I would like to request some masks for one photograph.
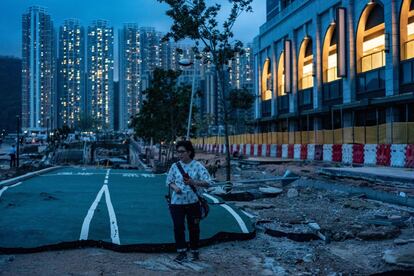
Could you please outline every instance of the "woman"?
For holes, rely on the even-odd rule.
[[[199,255],[198,246],[200,234],[200,229],[199,224],[201,215],[199,207],[198,198],[192,187],[196,189],[207,187],[211,184],[211,178],[206,168],[200,162],[193,160],[195,153],[193,146],[190,141],[181,141],[176,144],[176,151],[180,160],[179,162],[187,175],[183,176],[175,162],[171,167],[168,174],[166,182],[173,192],[171,198],[170,211],[174,226],[174,235],[178,254],[174,261],[181,262],[187,259],[187,248],[185,238],[185,218],[187,222],[190,239],[190,247],[192,254],[192,260],[199,260]]]

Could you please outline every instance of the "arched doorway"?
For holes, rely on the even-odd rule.
[[[410,0],[404,0],[402,6],[401,10],[400,23],[400,30],[401,60],[406,60],[414,58],[414,1]]]
[[[277,75],[278,83],[278,92],[277,90],[278,96],[278,110],[280,114],[287,113],[289,113],[289,96],[286,92],[285,87],[285,79],[284,56],[284,52],[282,51],[279,58],[278,65]]]
[[[385,96],[385,67],[386,63],[385,48],[385,33],[384,10],[383,6],[377,2],[370,2],[366,6],[361,15],[359,20],[356,37],[357,87],[356,99],[358,100],[370,98],[381,97]]]
[[[324,41],[323,52],[323,82],[326,83],[335,81],[338,79],[337,74],[337,35],[336,28],[335,24],[331,24],[326,33]]]
[[[307,37],[303,40],[302,44],[300,48],[298,62],[298,77],[299,81],[298,85],[300,91],[301,90],[313,87],[313,61],[312,44],[312,40],[308,37]]]
[[[278,73],[277,71],[278,79],[278,96],[283,96],[286,94],[285,91],[285,83],[284,64],[284,53],[282,52],[279,59],[278,66]]]
[[[358,25],[356,42],[357,62],[357,73],[361,73],[376,69],[385,66],[385,34],[384,11],[383,6],[377,3],[373,3],[367,5],[362,14]]]
[[[272,89],[271,91],[272,83],[272,77],[271,66],[271,62],[269,58],[266,58],[266,59],[263,66],[262,79],[262,101],[270,100],[272,97]]]
[[[271,60],[268,58],[266,58],[264,64],[263,63],[263,68],[261,80],[261,100],[262,98],[261,107],[262,117],[267,117],[271,116],[271,110],[272,90],[273,80],[272,76],[271,67]]]

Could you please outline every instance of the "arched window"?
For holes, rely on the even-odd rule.
[[[313,87],[313,60],[312,45],[312,41],[310,38],[306,37],[302,43],[299,54],[298,64],[299,86],[299,90],[307,89],[308,88]]]
[[[262,79],[262,101],[270,100],[272,97],[272,89],[271,91],[272,83],[271,63],[271,62],[269,58],[266,58],[266,59],[263,66]]]
[[[323,82],[325,83],[334,81],[338,79],[337,74],[337,36],[335,24],[331,24],[326,33],[324,41],[323,52]]]
[[[285,95],[285,83],[284,64],[284,53],[282,52],[279,59],[278,66],[278,73],[277,71],[278,77],[278,95],[281,96]]]
[[[400,29],[401,51],[401,60],[405,60],[409,59],[414,58],[414,1],[410,0],[404,0],[401,10],[400,23]]]
[[[356,49],[357,53],[357,72],[360,73],[368,71],[385,66],[385,34],[384,11],[383,6],[377,3],[373,3],[367,5],[361,16],[358,26],[357,33]]]

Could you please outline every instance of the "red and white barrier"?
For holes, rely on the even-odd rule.
[[[315,144],[308,144],[307,150],[308,148],[307,160],[314,160],[315,152]]]
[[[404,144],[394,144],[392,145],[391,146],[391,166],[396,167],[404,167],[405,163],[406,147],[408,145]]]
[[[323,147],[323,161],[333,162],[332,161],[332,146],[334,145],[330,144],[324,144]]]
[[[352,164],[353,160],[353,145],[351,144],[346,144],[342,145],[342,162],[345,164]]]
[[[273,144],[233,144],[229,146],[232,154],[237,151],[241,154],[249,156],[269,157],[278,158],[293,158],[299,160],[321,160],[329,162],[340,162],[344,164],[360,164],[386,166],[403,167],[414,168],[414,145],[398,144],[382,144],[378,145],[374,144],[334,144],[336,145],[328,144],[321,145],[309,144],[285,144],[281,145]],[[217,153],[226,154],[226,148],[224,144],[196,144],[195,147],[206,151],[210,153]]]
[[[272,144],[271,146],[270,144],[270,157],[276,157],[277,155],[277,146],[276,144]]]
[[[288,146],[287,144],[283,144],[282,147],[282,158],[288,158]]]
[[[301,144],[295,144],[294,147],[294,154],[293,158],[296,159],[300,160],[301,158],[300,159],[301,151]]]

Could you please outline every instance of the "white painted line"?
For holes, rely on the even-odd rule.
[[[212,200],[214,204],[215,203],[219,203],[219,200],[216,198],[206,193],[203,193],[203,197],[204,196]]]
[[[255,216],[243,210],[241,210],[244,214],[250,218],[254,218]]]
[[[4,192],[9,188],[11,188],[19,185],[23,183],[22,182],[18,182],[18,183],[8,186],[3,187],[0,191],[0,198],[3,193]]]
[[[108,180],[106,178],[104,181],[104,184],[108,184]]]
[[[112,243],[120,245],[120,241],[118,228],[117,221],[113,206],[111,201],[110,196],[109,190],[107,185],[103,185],[105,186],[105,197],[109,215],[110,219],[111,235]]]
[[[8,186],[4,187],[0,190],[0,198],[4,191],[6,191],[8,188]]]
[[[105,184],[100,190],[97,195],[95,201],[94,201],[89,209],[87,214],[83,222],[83,223],[79,240],[87,240],[89,231],[90,223],[94,214],[96,208],[105,190]]]
[[[239,225],[243,233],[249,233],[249,232],[243,220],[231,207],[226,204],[222,204],[219,206],[222,206],[224,208],[235,218]]]

